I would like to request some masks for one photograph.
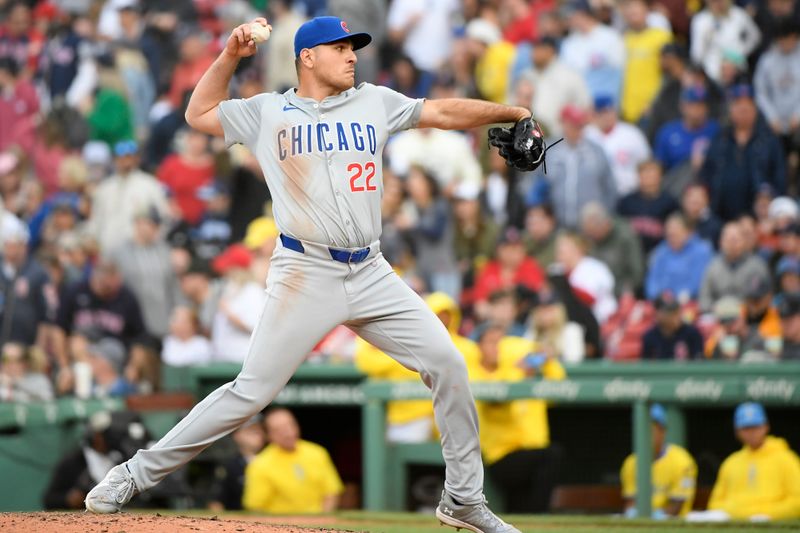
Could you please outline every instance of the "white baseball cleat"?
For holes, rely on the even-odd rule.
[[[125,463],[112,468],[106,475],[104,479],[91,490],[84,500],[86,510],[98,514],[109,514],[121,511],[122,507],[130,501],[132,497],[139,492]]]
[[[436,516],[442,525],[454,527],[458,530],[463,529],[477,533],[521,533],[517,528],[506,523],[494,514],[488,507],[485,500],[479,504],[469,505],[461,505],[456,503],[450,495],[443,491],[441,500],[436,510]]]

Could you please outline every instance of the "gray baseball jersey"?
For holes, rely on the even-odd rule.
[[[363,84],[320,102],[299,97],[291,90],[283,94],[264,94],[248,99],[221,102],[219,112],[227,143],[244,143],[259,159],[272,195],[275,220],[280,231],[303,244],[286,247],[280,238],[269,268],[266,300],[254,332],[241,370],[236,379],[211,393],[151,449],[141,450],[127,463],[139,491],[146,490],[222,436],[231,432],[272,401],[316,343],[335,326],[343,324],[408,368],[416,370],[432,391],[436,423],[441,432],[447,491],[464,504],[482,502],[483,473],[474,403],[468,384],[465,362],[442,323],[417,294],[398,277],[379,251],[382,150],[389,134],[418,124],[423,101],[410,99],[386,88]],[[368,247],[370,251],[358,256],[358,262],[334,261],[330,248],[351,249]]]
[[[318,102],[312,99],[299,97],[293,88],[282,94],[264,93],[245,100],[231,100],[220,103],[218,115],[223,125],[228,144],[241,143],[248,147],[260,163],[273,199],[273,215],[280,232],[298,239],[343,248],[367,247],[379,238],[381,230],[380,198],[382,194],[382,151],[390,134],[416,126],[422,110],[423,100],[412,99],[387,88],[363,83],[356,87]]]

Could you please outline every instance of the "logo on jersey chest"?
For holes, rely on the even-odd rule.
[[[277,144],[279,160],[283,161],[288,157],[333,151],[346,152],[352,151],[361,152],[367,151],[374,156],[377,150],[376,131],[374,125],[355,122],[347,123],[333,122],[331,123],[312,123],[300,124],[287,128],[282,129],[277,132]]]

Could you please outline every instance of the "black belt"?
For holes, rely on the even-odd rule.
[[[371,248],[367,247],[353,251],[341,250],[328,247],[328,250],[333,260],[343,263],[360,263],[368,258]],[[305,253],[305,249],[301,241],[280,233],[281,241],[284,247],[299,253]]]

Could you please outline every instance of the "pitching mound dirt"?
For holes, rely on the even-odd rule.
[[[157,514],[133,514],[97,515],[80,512],[37,512],[35,513],[0,513],[0,531],[10,533],[191,533],[317,533],[333,531],[328,529],[269,523],[274,519],[261,519],[257,517],[248,517],[241,519],[164,516]],[[328,524],[334,519],[328,518]],[[314,522],[312,517],[309,522]]]

